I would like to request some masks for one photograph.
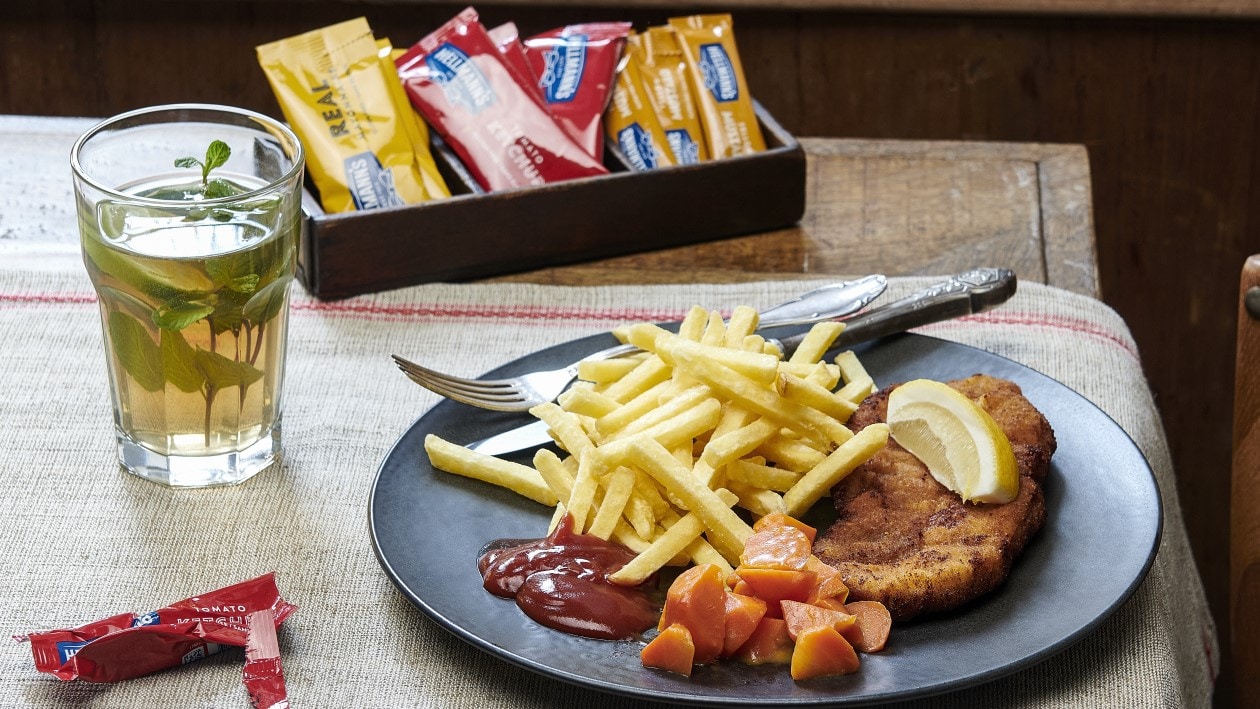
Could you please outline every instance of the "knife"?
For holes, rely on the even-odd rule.
[[[846,326],[832,348],[851,345],[906,331],[913,328],[988,310],[1007,301],[1017,290],[1017,278],[1011,270],[994,268],[977,268],[953,276],[899,299],[846,320]],[[490,455],[501,455],[540,446],[552,441],[544,421],[536,421],[469,444],[470,450]],[[786,356],[795,350],[805,338],[805,332],[776,341]]]

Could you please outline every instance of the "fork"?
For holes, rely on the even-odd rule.
[[[641,350],[633,345],[619,345],[591,354],[563,368],[547,371],[540,371],[503,379],[469,379],[446,374],[421,366],[396,354],[391,356],[399,368],[414,382],[444,397],[481,408],[499,411],[526,411],[536,405],[552,401],[562,393],[576,376],[582,363],[621,357]],[[850,315],[862,309],[883,292],[886,286],[886,276],[875,274],[851,281],[823,286],[767,310],[760,315],[760,329],[808,324]]]

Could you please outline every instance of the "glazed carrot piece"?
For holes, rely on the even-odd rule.
[[[739,565],[743,567],[796,570],[804,570],[812,553],[812,543],[804,532],[794,527],[784,525],[756,531],[746,539]]]
[[[784,618],[789,635],[795,641],[799,642],[801,635],[809,629],[822,626],[831,627],[841,632],[853,626],[857,622],[857,617],[849,613],[799,602],[785,600],[781,604]]]
[[[712,563],[689,568],[677,577],[668,590],[660,624],[664,629],[674,624],[681,624],[689,630],[695,648],[694,664],[707,664],[719,658],[725,645],[726,585],[720,568]]]
[[[766,601],[768,605],[773,606],[783,600],[806,601],[817,582],[818,575],[814,571],[757,568],[740,566],[735,570],[753,593],[749,595],[754,595]]]
[[[767,604],[759,598],[733,593],[727,593],[725,601],[725,640],[722,655],[726,657],[731,655],[749,639],[766,613]]]
[[[740,661],[750,665],[769,664],[786,664],[790,662],[793,654],[793,641],[788,634],[785,621],[779,618],[764,617],[751,636],[736,652],[734,657]]]
[[[857,621],[853,626],[841,632],[857,650],[868,653],[881,651],[884,647],[890,634],[892,622],[889,612],[883,604],[877,601],[855,601],[844,605],[845,611],[856,617]]]
[[[828,626],[816,626],[806,630],[797,638],[791,659],[791,675],[794,680],[803,680],[836,675],[849,674],[857,671],[860,665],[860,661],[852,646],[835,628]]]
[[[807,535],[811,545],[816,537],[817,529],[783,513],[777,512],[765,515],[757,520],[753,525],[754,532],[756,532],[777,527],[788,526],[798,529]]]
[[[839,571],[812,555],[806,566],[807,570],[814,571],[818,576],[817,582],[807,598],[807,602],[816,604],[820,599],[833,599],[838,598],[842,604],[848,596],[848,588],[844,583]]]
[[[644,666],[662,669],[687,676],[691,674],[694,664],[695,647],[690,633],[684,625],[676,623],[667,627],[641,650],[641,661]]]

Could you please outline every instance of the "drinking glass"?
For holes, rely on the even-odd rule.
[[[243,482],[279,460],[289,290],[294,278],[301,217],[301,188],[305,154],[297,137],[283,124],[255,112],[225,106],[184,104],[145,108],[115,116],[88,130],[73,146],[71,159],[83,258],[99,300],[119,459],[124,469],[149,480],[176,487],[202,487]]]

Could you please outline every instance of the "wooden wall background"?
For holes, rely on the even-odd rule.
[[[1083,143],[1089,149],[1103,298],[1130,323],[1166,425],[1196,557],[1227,649],[1229,449],[1237,285],[1243,258],[1260,250],[1260,70],[1260,9],[1250,0],[1110,2],[1079,0],[1056,2],[893,0],[866,3],[841,0],[699,0],[735,12],[740,49],[753,94],[796,135],[923,139],[961,139]],[[228,102],[279,115],[252,51],[257,44],[365,14],[376,32],[404,46],[421,37],[463,7],[410,0],[372,3],[307,1],[11,0],[0,11],[0,109],[2,113],[102,116],[147,104],[181,101]],[[514,19],[526,34],[574,21],[629,19],[641,27],[696,8],[644,0],[630,10],[601,8],[596,0],[570,0],[546,7],[478,2],[487,25]],[[1229,703],[1228,675],[1219,683],[1218,704]]]

